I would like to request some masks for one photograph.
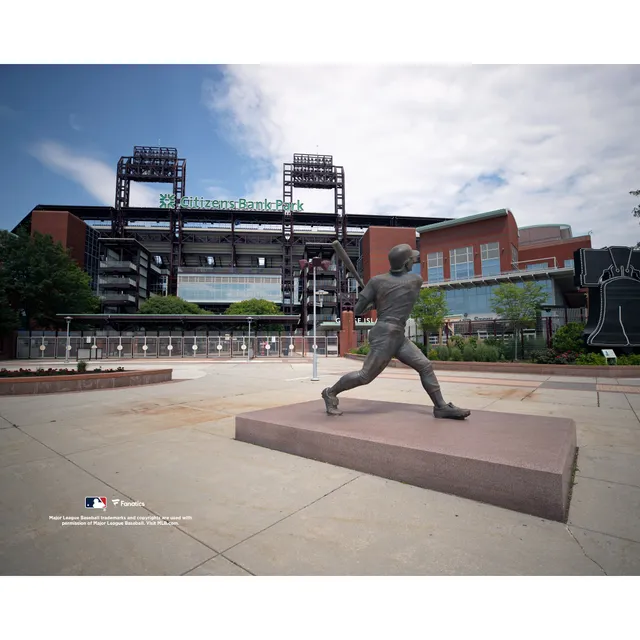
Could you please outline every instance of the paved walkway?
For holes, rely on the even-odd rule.
[[[447,398],[470,409],[572,417],[577,423],[580,454],[568,526],[234,441],[234,416],[241,412],[318,398],[320,390],[359,363],[340,359],[320,359],[320,382],[310,382],[310,362],[214,362],[173,360],[175,382],[146,387],[0,399],[0,574],[40,575],[639,575],[640,563],[640,381],[548,376],[440,372],[439,378]],[[413,372],[388,368],[376,382],[347,394],[352,397],[430,404]],[[84,509],[86,496],[108,498],[105,512]],[[154,368],[168,363],[125,361],[125,367]],[[25,367],[40,363],[9,363]]]

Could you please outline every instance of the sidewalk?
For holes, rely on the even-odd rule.
[[[502,377],[497,374],[438,373],[446,397],[469,409],[571,417],[576,421],[580,454],[568,526],[233,441],[235,415],[246,411],[314,399],[343,372],[360,368],[356,362],[335,358],[319,358],[320,382],[311,382],[311,361],[228,363],[173,359],[175,384],[0,400],[0,574],[37,575],[598,575],[638,575],[640,571],[640,399],[640,381],[523,376]],[[414,372],[388,369],[370,385],[347,393],[352,397],[430,405]],[[105,496],[109,501],[101,525],[65,524],[49,517],[95,517],[96,511],[84,509],[86,496]],[[151,362],[126,361],[137,366],[158,367],[158,359]],[[602,384],[619,386],[617,391],[601,390]],[[138,506],[114,505],[115,498]],[[158,518],[177,518],[162,526]]]

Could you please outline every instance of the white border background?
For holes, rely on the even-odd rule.
[[[486,1],[375,3],[322,0],[318,2],[250,1],[200,10],[193,1],[120,2],[96,3],[72,1],[38,2],[8,3],[2,9],[1,60],[3,64],[174,63],[215,64],[285,62],[303,63],[332,62],[388,63],[401,62],[490,63],[634,63],[638,57],[637,9],[629,2],[590,3],[567,1],[525,3]],[[324,577],[276,578],[0,577],[0,604],[3,638],[139,638],[232,637],[325,638],[502,637],[517,640],[524,638],[612,638],[638,635],[637,616],[632,616],[640,591],[638,578],[472,578]]]

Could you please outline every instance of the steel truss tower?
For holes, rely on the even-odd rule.
[[[112,221],[112,230],[115,237],[124,237],[127,223],[127,210],[130,205],[130,182],[157,183],[172,184],[173,201],[166,206],[169,210],[171,240],[169,293],[175,295],[177,291],[177,275],[181,260],[183,227],[180,206],[180,202],[185,193],[186,179],[186,159],[179,158],[176,148],[135,146],[132,156],[124,156],[120,158],[117,168],[115,209]]]
[[[294,154],[292,163],[285,163],[283,167],[283,201],[282,238],[283,252],[282,275],[283,309],[285,313],[292,314],[295,302],[294,287],[293,253],[294,237],[294,222],[293,189],[297,188],[334,190],[335,238],[346,247],[347,235],[347,218],[345,206],[345,184],[344,167],[333,165],[333,156],[305,154]],[[354,295],[349,293],[345,268],[340,260],[337,264],[337,301],[340,313],[346,309],[351,309],[354,304]],[[299,217],[304,218],[304,213]]]

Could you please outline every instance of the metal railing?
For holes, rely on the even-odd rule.
[[[520,278],[533,277],[542,273],[549,274],[563,272],[574,272],[573,267],[541,267],[538,269],[518,269],[507,271],[500,271],[492,274],[471,276],[463,278],[453,278],[441,279],[434,281],[425,281],[422,287],[433,286],[439,286],[449,284],[459,284],[479,282],[495,279],[508,279],[509,277]],[[537,264],[544,262],[544,259],[531,261]]]
[[[109,286],[136,287],[137,285],[136,281],[131,278],[127,277],[106,277],[98,279],[99,285],[104,286]]]
[[[105,261],[100,261],[100,269],[104,270],[113,269],[128,269],[136,271],[137,269],[136,265],[130,261],[123,261],[107,260]]]
[[[259,335],[220,336],[200,335],[179,337],[173,336],[70,336],[70,342],[69,360],[74,362],[81,358],[94,360],[103,359],[160,358],[198,358],[219,359],[304,358],[313,355],[313,336],[269,336]],[[67,337],[60,336],[18,337],[16,355],[17,359],[65,359]],[[319,357],[338,357],[338,336],[318,336],[316,343]]]
[[[267,267],[217,267],[213,266],[209,267],[189,267],[187,266],[178,268],[178,275],[202,274],[217,275],[232,275],[236,274],[259,275],[281,275],[283,269]]]
[[[128,294],[106,293],[99,296],[101,301],[108,303],[112,303],[125,302],[136,303],[136,298],[132,295]]]

